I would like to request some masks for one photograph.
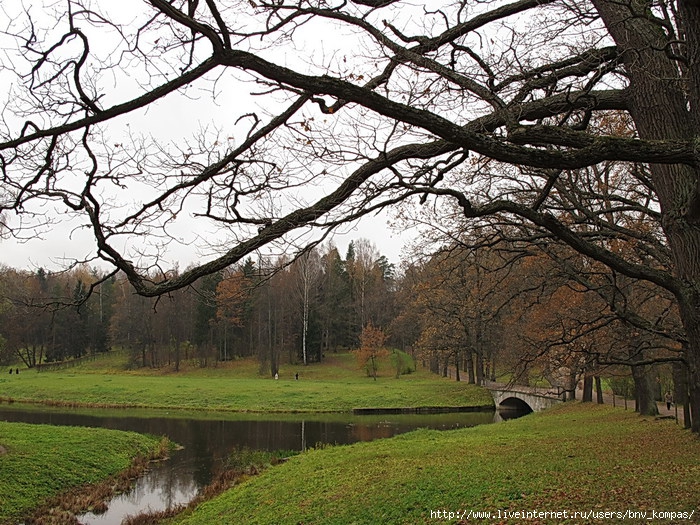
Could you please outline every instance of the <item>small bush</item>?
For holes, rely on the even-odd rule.
[[[396,372],[397,379],[401,375],[407,375],[416,371],[415,363],[412,357],[406,353],[400,350],[394,349],[391,355],[391,362],[393,367]]]

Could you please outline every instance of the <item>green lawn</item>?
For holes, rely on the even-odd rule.
[[[448,522],[449,512],[478,511],[494,513],[482,523],[621,523],[614,513],[604,520],[549,518],[534,520],[506,516],[506,511],[572,512],[694,512],[690,520],[666,519],[667,523],[700,522],[698,491],[700,484],[700,440],[670,421],[638,417],[634,412],[587,404],[570,403],[507,423],[446,432],[422,430],[388,439],[309,451],[269,469],[169,523],[180,525],[216,524],[411,524]],[[396,380],[387,364],[376,382],[357,369],[351,354],[332,355],[325,364],[282,368],[279,381],[258,376],[256,363],[246,359],[207,369],[186,366],[179,374],[168,370],[124,370],[123,357],[115,354],[67,371],[0,376],[0,398],[72,405],[157,407],[172,409],[278,412],[313,411],[347,411],[357,407],[465,406],[492,404],[488,391],[419,371]],[[21,513],[62,488],[94,482],[126,467],[132,457],[153,446],[152,439],[132,434],[96,430],[0,423],[0,522]],[[628,519],[627,523],[648,521]]]
[[[605,519],[563,519],[563,514],[550,519],[504,519],[505,511],[580,512],[589,511],[623,513],[628,510],[639,512],[694,512],[690,520],[661,520],[666,523],[700,522],[700,440],[671,422],[644,418],[621,409],[572,403],[506,423],[445,432],[421,430],[389,439],[312,451],[292,458],[289,462],[272,468],[169,523],[180,525],[236,524],[393,524],[448,523],[438,512],[483,511],[494,513],[491,520],[450,521],[454,523],[623,523],[616,513]],[[629,520],[625,523],[647,523],[646,519]],[[499,509],[502,520],[496,519]]]
[[[0,422],[0,523],[17,523],[16,519],[42,504],[48,499],[75,487],[97,483],[128,468],[136,456],[149,457],[158,450],[161,439],[135,433],[89,428],[67,427]]]
[[[216,368],[190,368],[178,373],[145,369],[132,372],[120,370],[118,364],[109,361],[109,367],[99,361],[63,371],[47,372],[24,371],[19,375],[0,376],[0,399],[74,406],[111,406],[266,412],[344,412],[361,407],[395,408],[433,406],[477,406],[492,405],[492,398],[484,389],[438,377],[423,370],[396,379],[387,363],[376,382],[356,367],[352,354],[342,354],[330,357],[324,364],[281,368],[279,380],[258,376],[256,363],[251,360],[242,360],[223,364]],[[298,381],[293,378],[297,372],[301,375]]]

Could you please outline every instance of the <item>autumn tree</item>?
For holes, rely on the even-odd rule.
[[[5,356],[3,360],[13,362],[19,360],[31,368],[43,362],[49,349],[51,329],[51,314],[46,307],[48,287],[48,277],[44,271],[40,270],[35,273],[8,269],[3,269],[0,279],[0,286],[2,290],[2,299],[0,303],[0,333],[3,337]]]
[[[146,0],[130,12],[115,4],[69,0],[38,13],[24,11],[21,2],[4,6],[2,81],[7,93],[0,143],[3,184],[0,206],[9,234],[26,237],[56,220],[87,226],[95,245],[91,255],[122,271],[139,294],[155,297],[189,285],[205,275],[216,273],[268,245],[297,254],[308,242],[310,228],[325,230],[410,198],[453,202],[467,220],[498,216],[538,226],[579,252],[631,278],[645,280],[668,291],[676,301],[686,337],[682,359],[688,374],[694,431],[700,431],[700,164],[697,145],[700,123],[700,4],[693,0],[662,0],[657,2],[528,0],[493,2],[438,1],[428,5],[400,0],[303,1],[183,0]],[[645,167],[635,178],[653,195],[672,267],[666,270],[620,253],[563,221],[546,206],[552,188],[568,173],[609,161]],[[194,245],[212,256],[174,277],[163,272],[154,281],[152,270],[163,266],[169,244]],[[634,134],[605,131],[598,123],[613,111],[629,117]],[[216,107],[215,125],[201,129],[203,107]],[[176,114],[179,121],[165,132],[155,127]],[[167,110],[167,102],[190,106],[182,111]],[[318,38],[326,30],[345,38]],[[236,101],[222,111],[215,105]]]
[[[222,358],[227,361],[234,352],[233,348],[229,348],[231,331],[239,328],[243,326],[246,306],[250,298],[250,294],[249,285],[242,270],[224,272],[223,278],[217,285],[216,293],[217,313],[216,311],[217,320],[223,324],[223,354]]]
[[[0,274],[0,320],[2,327],[0,331],[5,341],[5,351],[31,368],[46,361],[59,361],[107,351],[110,347],[109,326],[112,313],[113,279],[103,279],[99,272],[80,266],[67,271],[52,274],[41,268],[34,272],[23,270],[4,269]]]
[[[118,277],[115,286],[115,313],[111,321],[110,330],[112,338],[116,345],[126,350],[130,356],[130,365],[137,367],[149,367],[149,355],[153,355],[153,314],[154,300],[134,294],[125,277]]]
[[[291,275],[288,260],[284,257],[257,260],[252,278],[253,285],[249,333],[251,346],[258,358],[261,373],[273,377],[278,373],[282,357],[286,353],[288,362],[294,362],[297,354],[296,342],[300,333],[301,317],[293,315],[301,311],[295,290],[295,281]]]
[[[416,303],[416,292],[422,280],[422,264],[414,261],[403,261],[396,280],[396,292],[395,296],[396,312],[387,329],[388,340],[392,346],[410,354],[415,359],[417,358],[415,345],[421,334],[421,312]]]
[[[521,274],[518,259],[511,261],[500,254],[498,250],[488,246],[468,246],[469,242],[477,243],[476,237],[464,235],[459,243],[453,240],[451,244],[445,244],[428,258],[423,266],[420,278],[413,287],[413,295],[407,306],[418,314],[421,333],[416,347],[441,364],[443,376],[447,374],[448,366],[454,367],[456,380],[462,380],[462,370],[468,374],[466,378],[470,383],[483,384],[486,379],[494,379],[497,362],[502,372],[514,370],[513,363],[506,363],[503,358],[504,332],[512,332],[505,314],[509,312],[512,301],[534,284]],[[515,339],[511,344],[517,349],[521,343]]]
[[[2,268],[0,272],[0,326],[6,326],[5,321],[7,312],[12,310],[12,304],[7,298],[5,277],[7,274],[6,268]],[[6,336],[6,328],[2,328],[0,331],[0,364],[5,365],[9,363],[12,357],[10,350],[8,352]]]
[[[569,399],[573,399],[580,379],[584,381],[583,401],[589,401],[587,388],[594,377],[598,364],[595,357],[601,353],[597,345],[607,338],[596,329],[606,325],[608,318],[601,318],[600,312],[605,306],[594,294],[586,294],[584,289],[557,275],[552,264],[540,259],[548,276],[539,293],[532,297],[523,297],[520,303],[523,307],[518,318],[516,337],[520,338],[521,358],[517,368],[529,377],[531,370],[538,376],[546,378],[552,386],[567,393]]]
[[[367,376],[371,375],[376,382],[377,377],[378,361],[380,358],[390,355],[384,344],[386,339],[386,335],[382,329],[374,326],[370,322],[364,326],[360,336],[360,346],[355,351],[358,367],[363,368],[367,371]]]
[[[175,371],[179,371],[183,360],[187,361],[192,355],[195,327],[194,323],[199,296],[193,289],[182,289],[169,294],[154,302],[151,309],[145,313],[153,318],[153,334],[154,338],[153,355],[157,355],[157,363],[153,363],[153,366],[173,366]]]
[[[393,315],[393,301],[392,297],[393,275],[393,267],[379,251],[375,244],[366,238],[360,238],[350,243],[346,257],[345,266],[350,285],[350,289],[354,311],[353,323],[357,334],[369,323],[383,327],[387,326]]]

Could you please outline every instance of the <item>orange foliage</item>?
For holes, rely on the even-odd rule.
[[[387,337],[383,330],[374,326],[370,321],[363,329],[360,338],[360,347],[355,352],[356,357],[359,367],[367,369],[368,374],[371,372],[376,381],[377,374],[378,358],[386,356],[389,352],[384,346]]]
[[[243,322],[243,310],[248,294],[244,284],[245,278],[242,272],[238,271],[225,277],[217,286],[216,292],[217,312],[217,318],[228,322],[235,326],[241,326]]]

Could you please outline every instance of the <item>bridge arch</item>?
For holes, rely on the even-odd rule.
[[[526,413],[530,413],[534,411],[532,407],[524,400],[518,397],[513,396],[507,397],[501,400],[497,407],[497,408],[507,410],[516,410],[520,412]]]
[[[561,393],[550,390],[517,385],[509,385],[487,382],[485,385],[490,391],[494,400],[494,403],[497,408],[513,408],[528,409],[535,412],[547,409],[563,401]]]

